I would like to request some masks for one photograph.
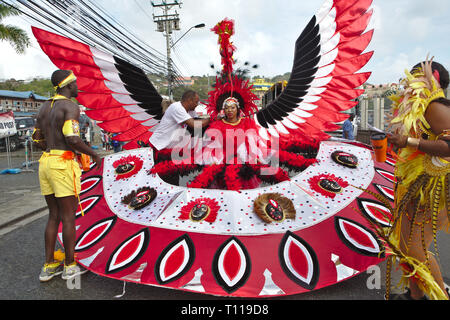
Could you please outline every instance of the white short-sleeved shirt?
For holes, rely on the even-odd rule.
[[[150,138],[149,141],[156,149],[160,150],[166,148],[173,148],[190,134],[186,130],[187,125],[182,123],[189,119],[197,116],[196,111],[191,111],[187,112],[180,102],[175,102],[168,107],[159,124],[155,127],[155,131]]]

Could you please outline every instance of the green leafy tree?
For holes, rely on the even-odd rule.
[[[9,42],[18,54],[24,54],[25,50],[30,44],[30,39],[25,31],[15,26],[11,25],[6,25],[1,21],[5,18],[11,16],[16,16],[20,14],[20,12],[12,7],[8,6],[9,5],[0,4],[0,41],[5,41]]]
[[[32,91],[37,94],[43,96],[47,96],[45,97],[51,96],[54,92],[53,86],[50,79],[33,78],[34,79],[26,83],[23,81],[18,81],[14,79],[10,79],[3,81],[5,82],[0,82],[0,90],[23,91]]]

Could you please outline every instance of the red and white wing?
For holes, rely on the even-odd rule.
[[[33,33],[43,50],[58,68],[66,70],[72,70],[76,76],[79,92],[77,99],[80,103],[89,109],[85,113],[93,120],[101,121],[98,125],[108,132],[119,134],[114,139],[120,141],[129,142],[124,145],[124,149],[132,149],[138,147],[137,143],[138,139],[147,143],[152,133],[149,129],[158,124],[162,116],[162,98],[142,70],[118,57],[82,43],[32,26]]]
[[[354,107],[358,102],[353,100],[362,94],[364,90],[356,89],[369,79],[371,72],[357,73],[372,57],[373,52],[362,53],[369,44],[373,34],[373,30],[363,33],[366,29],[372,14],[372,10],[368,10],[373,0],[327,0],[316,15],[312,18],[297,40],[295,46],[294,62],[290,78],[284,91],[271,103],[256,113],[254,118],[259,127],[259,135],[267,140],[271,137],[295,136],[297,138],[311,138],[322,140],[329,137],[325,132],[340,129],[335,123],[340,122],[348,118],[348,114],[340,112]]]

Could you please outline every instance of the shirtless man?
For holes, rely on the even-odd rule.
[[[49,216],[45,232],[45,257],[46,261],[39,277],[41,281],[47,281],[62,273],[62,278],[66,280],[85,272],[81,270],[74,260],[74,250],[76,237],[75,222],[75,215],[78,205],[78,195],[80,191],[80,181],[81,171],[75,156],[75,151],[91,156],[98,168],[101,163],[101,158],[80,139],[79,119],[80,115],[79,107],[69,99],[78,96],[78,89],[75,77],[71,71],[65,70],[57,70],[52,75],[51,79],[57,94],[51,99],[43,104],[38,114],[35,129],[32,138],[36,145],[45,151],[39,161],[39,175],[41,192],[44,196],[49,209]],[[63,241],[65,252],[64,269],[63,262],[54,259],[55,244],[58,228],[60,221],[63,226]]]

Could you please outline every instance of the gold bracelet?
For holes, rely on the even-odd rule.
[[[417,150],[419,146],[420,142],[420,140],[416,138],[408,137],[407,140],[407,146],[413,148]]]
[[[449,137],[450,135],[450,129],[444,129],[442,133],[437,136],[437,139],[440,139],[442,137]]]

